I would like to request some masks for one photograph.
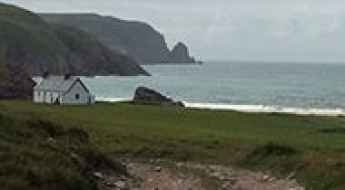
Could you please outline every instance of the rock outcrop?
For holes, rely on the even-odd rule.
[[[170,57],[169,60],[173,63],[196,63],[195,59],[194,58],[190,56],[188,47],[183,43],[181,42],[179,42],[173,49],[170,54],[169,57]]]
[[[133,57],[141,63],[144,64],[171,63],[177,62],[192,63],[196,62],[192,59],[188,58],[179,54],[181,46],[179,44],[177,47],[178,52],[171,52],[168,47],[164,36],[158,31],[151,26],[145,23],[136,21],[127,21],[112,17],[96,15],[97,14],[41,14],[40,16],[49,23],[66,25],[76,27],[97,37],[100,41],[111,49],[118,51]]]
[[[138,104],[150,104],[159,105],[176,106],[185,107],[183,103],[181,102],[174,101],[173,99],[169,98],[154,90],[150,89],[146,87],[138,87],[136,90],[135,95],[133,101],[133,103]]]

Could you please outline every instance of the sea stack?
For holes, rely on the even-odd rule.
[[[169,61],[173,63],[196,63],[195,59],[194,58],[190,56],[188,47],[183,43],[181,42],[179,42],[172,50],[170,54],[170,58]]]

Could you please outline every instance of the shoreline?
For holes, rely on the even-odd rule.
[[[336,117],[345,116],[345,110],[343,109],[337,108],[331,109],[333,108],[309,108],[287,107],[276,106],[254,105],[239,105],[223,104],[201,103],[185,103],[187,108],[210,110],[227,111],[236,111],[244,113],[268,113],[287,114],[291,115],[310,116]]]
[[[285,114],[303,116],[313,116],[334,117],[340,117],[345,116],[345,109],[337,108],[313,108],[291,107],[274,106],[258,105],[239,105],[233,104],[211,103],[194,103],[183,101],[181,101],[185,104],[186,108],[193,109],[202,110],[225,111],[235,111],[245,113],[268,113]],[[108,102],[112,103],[127,102],[132,100],[132,98],[106,98],[100,97],[95,99],[99,102]]]

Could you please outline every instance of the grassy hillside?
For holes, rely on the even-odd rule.
[[[90,139],[101,151],[113,156],[117,155],[134,157],[153,158],[165,158],[169,159],[228,164],[255,169],[274,171],[277,176],[287,176],[291,174],[310,189],[322,190],[329,189],[341,190],[345,188],[345,184],[343,180],[345,176],[345,118],[341,117],[328,118],[324,117],[306,117],[278,114],[249,114],[233,112],[190,110],[175,108],[147,106],[138,106],[127,104],[99,104],[87,107],[65,107],[41,105],[36,105],[29,102],[8,102],[1,101],[0,108],[11,115],[15,115],[23,119],[38,118],[45,118],[51,122],[68,126],[80,126],[90,134]]]
[[[189,51],[187,46],[180,42],[170,51],[168,47],[164,36],[150,25],[144,22],[123,20],[109,16],[103,16],[95,14],[62,13],[62,14],[47,13],[39,15],[49,23],[66,25],[76,27],[97,37],[103,44],[112,49],[124,52],[140,61],[141,63],[145,64],[160,63],[158,64],[167,63],[195,63],[194,58],[189,55]]]
[[[114,50],[123,51],[141,61],[144,63],[157,63],[168,62],[170,50],[168,48],[163,35],[161,34],[149,25],[143,22],[127,21],[111,17],[105,17],[94,14],[40,14],[47,22],[51,23],[68,25],[77,27],[94,35],[104,44]]]
[[[31,72],[36,73],[40,72],[40,70],[51,70],[58,73],[63,72],[67,69],[67,63],[63,56],[67,51],[63,43],[56,37],[54,32],[51,27],[36,15],[28,11],[10,5],[0,4],[0,24],[1,28],[0,32],[1,46],[5,53],[4,53],[7,63],[16,64],[28,64]]]
[[[54,25],[54,29],[58,37],[65,45],[68,49],[69,54],[68,58],[70,62],[79,63],[74,65],[74,72],[80,75],[107,75],[110,73],[116,73],[120,75],[132,75],[143,74],[148,75],[148,73],[141,68],[134,60],[126,56],[115,51],[109,49],[99,42],[96,38],[89,34],[85,32],[75,28],[67,26],[59,25]],[[88,70],[84,71],[86,67]]]
[[[41,74],[46,71],[59,74],[68,73],[84,74],[88,75],[96,73],[99,74],[110,74],[129,75],[148,74],[140,68],[134,60],[128,57],[112,51],[106,48],[99,48],[92,37],[85,38],[88,34],[84,33],[82,37],[75,35],[68,39],[77,42],[81,45],[87,44],[92,45],[96,44],[97,46],[73,47],[78,49],[84,49],[79,51],[81,53],[70,52],[70,41],[66,41],[67,38],[61,37],[61,30],[56,31],[56,27],[52,26],[48,24],[35,14],[29,11],[13,6],[0,3],[0,40],[1,42],[0,47],[4,52],[5,61],[9,64],[17,64],[26,65],[27,69],[33,74]],[[83,65],[83,73],[79,73],[85,57],[90,58],[97,63]],[[83,52],[91,52],[96,49],[104,56],[99,56],[99,54],[90,54],[92,55],[83,54]],[[104,71],[105,67],[110,69]],[[109,59],[104,59],[105,55]],[[88,42],[89,38],[93,41]]]
[[[35,190],[99,190],[98,181],[92,176],[93,172],[106,170],[115,174],[122,175],[126,174],[125,168],[103,155],[90,143],[88,134],[80,128],[67,128],[45,121],[37,119],[21,120],[21,118],[8,114],[2,109],[0,112],[0,121],[1,125],[0,130],[0,182],[2,190],[12,190],[16,189]]]

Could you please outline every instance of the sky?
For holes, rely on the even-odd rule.
[[[170,48],[179,41],[185,42],[190,48],[191,54],[201,60],[226,60],[259,61],[308,62],[345,62],[345,0],[339,0],[208,0],[99,0],[95,1],[75,0],[3,0],[2,2],[18,5],[36,12],[81,12],[94,13],[126,19],[143,21],[149,23],[164,35]]]

